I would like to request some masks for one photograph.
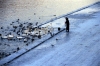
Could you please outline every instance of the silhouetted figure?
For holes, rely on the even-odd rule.
[[[69,32],[69,25],[70,25],[69,21],[67,17],[65,17],[66,21],[65,20],[66,32]]]

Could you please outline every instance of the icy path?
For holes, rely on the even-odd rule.
[[[100,66],[100,44],[99,46],[100,42],[100,20],[99,15],[100,17],[100,13],[98,10],[97,13],[90,14],[91,17],[92,15],[92,18],[86,18],[85,20],[83,19],[75,19],[75,25],[78,27],[71,29],[72,30],[68,33],[67,33],[64,31],[57,35],[53,38],[49,40],[42,45],[22,56],[9,64],[9,66]],[[82,15],[80,16],[78,17],[80,17],[84,16]],[[58,40],[55,39],[57,38]],[[55,46],[50,46],[53,45]]]

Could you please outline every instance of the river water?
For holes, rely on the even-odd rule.
[[[59,16],[61,16],[76,10],[83,7],[87,6],[96,2],[96,0],[0,0],[0,5],[1,3],[0,8],[0,15],[1,13],[0,18],[0,22],[11,22],[16,20],[19,19],[23,21],[34,22],[34,23],[37,22],[42,23],[47,21],[53,18],[55,18]]]

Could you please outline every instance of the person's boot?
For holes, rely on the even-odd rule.
[[[69,30],[66,30],[66,32],[69,32]]]

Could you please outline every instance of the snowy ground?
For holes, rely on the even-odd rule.
[[[55,36],[51,39],[47,41],[40,46],[27,53],[15,60],[8,64],[8,66],[100,66],[100,50],[99,46],[100,42],[100,18],[99,20],[100,12],[100,3],[99,3],[95,5],[83,10],[76,13],[72,14],[68,16],[71,24],[70,32],[68,33],[67,33],[64,31]],[[91,10],[92,9],[94,10]]]

